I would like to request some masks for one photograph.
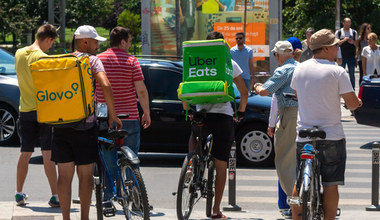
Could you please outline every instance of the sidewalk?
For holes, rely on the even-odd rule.
[[[27,205],[22,207],[16,206],[13,201],[7,202],[0,202],[0,220],[61,220],[60,208],[51,208],[44,202],[40,202],[30,201]],[[230,219],[253,220],[278,220],[283,219],[279,212],[268,210],[257,211],[249,210],[244,210],[241,212],[224,212]],[[341,216],[336,218],[339,219],[345,220],[364,219],[368,220],[375,219],[379,219],[380,212],[371,212],[365,211],[365,206],[361,209],[355,210],[343,210]],[[151,213],[151,220],[176,220],[176,209],[167,209],[155,208]],[[72,204],[71,216],[72,220],[80,220],[80,209],[78,204]],[[203,211],[194,210],[191,215],[191,219],[202,220],[208,219]],[[122,212],[119,210],[116,216],[111,218],[105,218],[107,219],[114,220],[125,219]],[[96,210],[93,203],[90,210],[90,219],[96,219]]]

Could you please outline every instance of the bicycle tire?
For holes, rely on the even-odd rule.
[[[97,220],[103,220],[103,210],[102,206],[103,196],[103,190],[101,178],[101,168],[99,164],[100,163],[95,163],[94,166],[94,180],[95,190],[96,204],[97,216]],[[99,182],[95,181],[96,178],[99,178]]]
[[[214,160],[211,158],[208,163],[208,173],[207,186],[207,190],[206,209],[206,215],[207,217],[211,217],[212,212],[212,208],[214,193],[214,177],[215,167]]]
[[[310,214],[309,210],[310,212],[308,201],[309,203],[310,195],[310,190],[306,191],[303,188],[302,191],[303,189],[302,202],[302,220],[308,220],[312,219],[310,218]]]
[[[193,174],[196,174],[195,169],[198,165],[198,163],[196,155],[192,153],[189,153],[185,158],[182,166],[178,185],[176,203],[176,208],[177,216],[178,220],[188,220],[192,211],[195,199],[195,185],[193,181],[197,177]],[[192,173],[190,179],[189,178],[189,173],[188,175],[188,179],[186,179],[186,174],[188,169],[191,164],[192,168]],[[184,201],[185,197],[183,199],[184,193],[188,193],[186,196],[186,201]]]
[[[129,204],[124,204],[123,205],[123,209],[127,220],[132,219],[150,220],[150,213],[148,197],[145,185],[141,174],[139,169],[136,165],[131,163],[125,159],[120,159],[120,168],[122,179],[120,184],[120,188],[121,187],[123,183],[128,192],[128,198]],[[122,188],[119,189],[123,197],[124,192]],[[132,181],[130,180],[129,176],[134,177]],[[129,205],[126,208],[125,205]],[[130,173],[130,175],[127,174]]]

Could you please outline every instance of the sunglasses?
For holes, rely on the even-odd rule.
[[[242,40],[243,38],[242,37],[238,37],[238,38],[235,39],[237,40]]]

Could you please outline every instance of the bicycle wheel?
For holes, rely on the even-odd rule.
[[[198,165],[198,161],[196,155],[192,153],[189,153],[184,160],[181,171],[178,186],[177,193],[176,206],[177,216],[178,220],[185,220],[189,219],[195,200],[197,196],[196,191],[196,185],[195,181],[197,177],[196,176],[196,169]]]
[[[303,189],[302,195],[303,193],[302,198],[302,220],[308,220],[312,219],[310,215],[309,203],[310,195],[310,189],[307,191],[306,192],[303,188],[302,191]]]
[[[103,186],[101,172],[101,166],[99,163],[95,163],[94,166],[94,173],[93,178],[95,191],[96,203],[97,216],[97,220],[103,220],[103,210],[102,206],[103,196]]]
[[[123,203],[123,210],[127,220],[131,219],[149,220],[150,218],[149,202],[144,182],[141,174],[139,169],[136,165],[131,163],[125,159],[120,159],[120,169],[122,178],[121,182],[124,186],[127,192],[124,191],[121,184],[120,192],[123,198],[126,198]]]
[[[208,163],[208,173],[207,186],[207,190],[206,209],[206,216],[209,217],[211,216],[212,212],[212,208],[214,193],[214,176],[215,166],[214,161],[211,157]]]

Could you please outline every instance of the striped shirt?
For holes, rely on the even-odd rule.
[[[97,55],[102,62],[104,66],[107,77],[110,82],[113,91],[114,101],[115,110],[117,115],[122,114],[128,114],[131,116],[126,120],[139,120],[139,115],[137,107],[136,88],[135,90],[134,82],[144,80],[144,77],[139,63],[137,59],[133,56],[127,53],[120,49],[114,48],[109,48],[108,50],[98,55]],[[98,102],[105,102],[103,93],[101,88],[98,84],[96,87],[96,96]]]

